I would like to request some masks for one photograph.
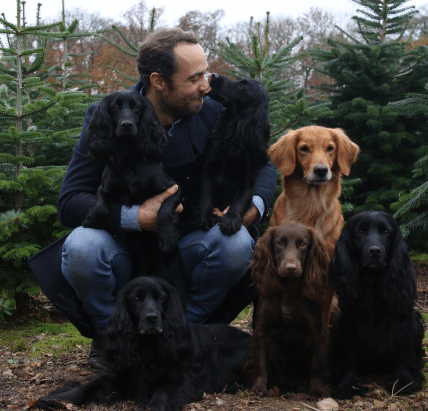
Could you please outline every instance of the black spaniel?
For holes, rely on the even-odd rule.
[[[393,376],[390,380],[390,388],[393,393],[409,394],[421,389],[424,378],[422,372],[424,351],[421,345],[424,331],[420,313],[413,308],[416,296],[415,274],[398,224],[388,213],[370,211],[360,213],[350,218],[344,228],[335,248],[335,256],[330,265],[329,280],[332,289],[337,293],[341,312],[332,332],[335,384],[332,394],[335,398],[342,399],[364,394],[365,390],[358,382],[359,375],[370,373],[386,373]]]
[[[253,193],[252,188],[255,182],[257,171],[268,162],[267,150],[270,133],[268,94],[258,81],[250,79],[240,79],[233,81],[220,75],[212,74],[210,82],[211,89],[209,96],[220,103],[225,107],[216,126],[209,140],[204,157],[204,170],[202,175],[200,201],[201,229],[208,230],[218,222],[222,232],[227,235],[232,235],[240,229],[244,214],[251,206]],[[230,207],[223,217],[219,218],[213,215],[213,208],[217,208],[223,211],[226,207]]]
[[[130,399],[144,404],[140,410],[163,411],[177,411],[184,405],[201,399],[204,393],[236,392],[243,380],[243,363],[251,338],[249,334],[227,325],[201,325],[189,326],[177,291],[167,282],[155,277],[140,277],[131,281],[119,292],[110,321],[106,358],[108,367],[91,381],[83,385],[71,384],[38,400],[36,406],[43,409],[59,407],[61,402],[69,402],[77,405],[86,402],[103,392],[103,398],[110,397],[112,392],[116,393],[118,399]]]
[[[162,163],[161,143],[165,139],[161,124],[149,100],[136,91],[119,91],[104,97],[94,111],[87,129],[87,136],[90,154],[97,159],[107,162],[97,194],[97,202],[89,212],[82,224],[84,227],[103,228],[107,220],[110,204],[140,205],[148,199],[166,190],[176,183],[170,178]],[[175,249],[179,234],[175,224],[177,218],[174,213],[182,198],[179,191],[164,201],[157,215],[158,225],[158,234],[151,232],[128,232],[127,236],[134,256],[135,275],[158,272],[160,260],[166,261],[165,254],[172,253]],[[157,245],[159,243],[160,254]],[[171,263],[175,258],[171,258]]]

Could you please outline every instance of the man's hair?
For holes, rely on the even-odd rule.
[[[174,48],[177,44],[182,43],[198,44],[198,38],[195,33],[188,31],[184,31],[178,28],[160,29],[150,34],[143,42],[139,50],[137,58],[137,64],[140,77],[146,92],[150,86],[150,76],[154,71],[161,75],[167,82],[171,84],[171,78],[176,69],[176,61],[174,52]]]

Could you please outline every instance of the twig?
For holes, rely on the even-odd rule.
[[[310,409],[315,411],[319,411],[318,409],[311,406],[302,402],[301,404],[306,407]]]

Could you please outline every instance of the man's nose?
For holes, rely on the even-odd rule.
[[[211,90],[211,88],[208,81],[208,74],[207,74],[203,76],[200,86],[199,85],[199,90],[205,94],[208,94]]]

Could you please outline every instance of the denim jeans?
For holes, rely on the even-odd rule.
[[[202,324],[206,322],[211,313],[219,307],[230,288],[238,282],[247,272],[254,245],[254,241],[244,226],[232,236],[224,236],[217,225],[208,231],[198,230],[180,239],[178,243],[181,258],[185,272],[187,289],[186,316],[191,324]],[[112,236],[105,230],[77,227],[67,238],[63,247],[61,268],[65,278],[75,290],[86,312],[91,316],[92,322],[97,331],[105,333],[114,304],[114,298],[123,286],[131,279],[132,261],[130,252],[121,240]]]

